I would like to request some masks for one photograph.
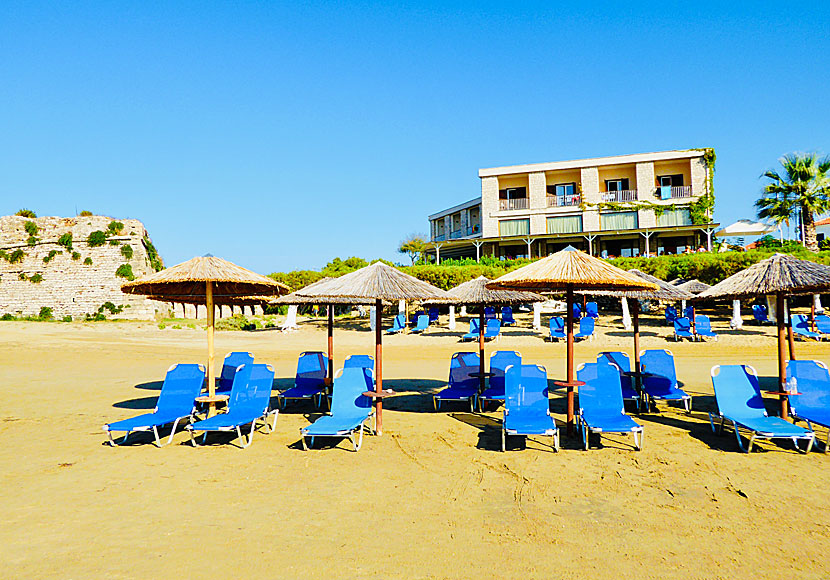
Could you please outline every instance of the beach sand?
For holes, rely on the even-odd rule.
[[[193,449],[185,432],[162,450],[148,444],[107,447],[101,425],[152,409],[164,374],[172,363],[205,361],[205,334],[197,330],[159,330],[154,323],[0,323],[0,460],[1,496],[0,557],[5,578],[155,578],[164,576],[298,578],[827,578],[830,574],[830,487],[827,483],[830,455],[798,453],[788,444],[761,443],[757,452],[741,454],[731,433],[713,435],[705,413],[714,408],[709,369],[715,363],[749,363],[767,378],[777,373],[773,328],[748,325],[742,333],[728,331],[723,315],[713,323],[720,342],[676,344],[666,340],[668,328],[645,318],[641,348],[668,348],[675,353],[679,380],[695,400],[693,414],[661,404],[661,412],[634,417],[645,426],[645,449],[635,453],[629,437],[604,437],[602,448],[582,451],[580,438],[564,436],[564,399],[557,393],[550,404],[563,432],[561,452],[552,453],[545,440],[510,439],[508,452],[500,452],[500,410],[472,414],[461,405],[433,413],[430,394],[445,385],[451,353],[478,347],[458,342],[465,320],[453,334],[441,327],[426,335],[384,337],[384,385],[399,393],[387,400],[382,437],[367,437],[357,454],[345,440],[336,446],[303,452],[297,431],[318,415],[309,404],[295,404],[280,414],[274,434],[257,434],[248,450],[220,444]],[[287,335],[274,331],[217,333],[217,358],[232,350],[251,350],[258,360],[274,366],[280,389],[290,385],[301,350],[326,350],[323,321],[314,321]],[[551,380],[565,377],[565,344],[545,343],[525,319],[486,350],[519,350],[525,362],[545,365]],[[631,337],[613,315],[600,318],[600,337],[575,345],[577,363],[592,361],[600,350],[633,350]],[[334,336],[337,369],[347,354],[373,353],[373,338],[364,321],[338,321]],[[798,342],[797,356],[830,361],[830,345]],[[775,387],[770,377],[761,386]]]

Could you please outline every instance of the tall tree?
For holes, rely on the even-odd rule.
[[[398,249],[398,253],[407,254],[410,258],[413,265],[417,257],[419,259],[425,255],[427,248],[427,243],[422,235],[412,234],[402,241]]]
[[[820,159],[814,152],[805,154],[789,154],[780,159],[783,171],[769,170],[762,175],[770,181],[765,186],[761,198],[756,201],[759,217],[768,217],[780,223],[788,220],[796,208],[800,209],[805,247],[813,251],[818,251],[818,244],[816,239],[815,216],[825,213],[830,210],[830,158]]]

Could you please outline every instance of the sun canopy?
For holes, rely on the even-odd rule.
[[[744,236],[763,235],[775,231],[776,227],[774,225],[770,225],[746,219],[742,219],[715,232],[714,236],[719,237]]]
[[[489,305],[493,306],[521,304],[546,301],[545,297],[536,293],[524,291],[489,289],[486,285],[491,279],[481,276],[472,280],[462,283],[446,292],[451,297],[442,301],[436,300],[425,301],[430,304],[444,304]]]

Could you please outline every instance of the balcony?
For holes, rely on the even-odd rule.
[[[600,193],[603,202],[630,202],[637,201],[637,189],[633,190],[625,190],[605,192]]]
[[[578,206],[581,201],[581,196],[577,194],[572,195],[558,196],[547,196],[547,207],[563,207]]]
[[[466,235],[471,236],[480,232],[480,224],[474,224],[472,225],[467,227]]]
[[[457,239],[463,237],[465,230],[461,229],[456,229],[458,230],[452,230],[450,233],[450,239]]]
[[[506,210],[513,210],[528,209],[528,198],[516,198],[514,199],[499,199],[499,209],[503,211]]]
[[[444,234],[433,235],[432,241],[445,241],[446,239],[446,235]]]
[[[688,198],[692,197],[692,186],[662,186],[657,188],[655,195],[660,199],[664,200],[669,199],[673,199]]]

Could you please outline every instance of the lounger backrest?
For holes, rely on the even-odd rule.
[[[521,365],[521,357],[520,353],[513,351],[497,351],[491,355],[490,364],[490,371],[492,375],[489,380],[489,387],[501,390],[505,390],[505,370],[510,366],[517,366]]]
[[[580,319],[580,318],[582,314],[581,309],[579,304],[573,304],[572,307],[572,317],[575,319]]]
[[[485,319],[491,319],[495,317],[495,309],[492,307],[488,306],[484,308],[484,315]]]
[[[498,335],[500,331],[501,324],[501,320],[493,318],[488,320],[486,324],[485,334],[490,335],[488,336]]]
[[[429,319],[428,315],[423,314],[418,317],[416,327],[419,328],[423,329],[428,327],[429,325]]]
[[[619,368],[621,372],[630,372],[631,370],[630,358],[626,353],[619,351],[605,351],[599,353],[597,356],[597,362],[610,362]]]
[[[693,318],[694,314],[694,306],[687,306],[683,312],[683,317],[688,319],[690,320]]]
[[[551,331],[555,332],[559,332],[564,330],[565,324],[564,318],[560,317],[552,317],[549,322]]]
[[[450,386],[469,386],[477,384],[480,379],[468,376],[470,372],[478,372],[480,368],[480,359],[478,353],[466,352],[457,352],[452,355],[450,365],[449,378],[448,382]]]
[[[681,317],[674,320],[675,332],[690,332],[691,326],[690,319],[685,317]]]
[[[588,363],[582,366],[577,374],[578,380],[583,381],[585,385],[580,386],[578,392],[579,408],[589,413],[610,415],[624,413],[620,376],[618,367],[606,361],[601,361],[596,363]]]
[[[195,398],[199,395],[205,381],[205,367],[198,364],[178,364],[167,371],[158,399],[156,409],[175,410],[183,410],[182,415],[188,414],[193,407]]]
[[[595,326],[595,322],[593,318],[585,317],[580,320],[579,333],[583,335],[588,335],[593,333]]]
[[[671,381],[671,386],[676,388],[677,382],[675,365],[672,351],[664,349],[654,349],[641,352],[640,356],[640,360],[643,372],[645,372],[665,377]]]
[[[598,317],[598,306],[596,302],[588,302],[586,305],[586,310],[587,316],[594,318]]]
[[[437,307],[431,307],[428,311],[429,320],[430,322],[437,321],[439,317],[439,311]]]
[[[806,315],[800,314],[792,314],[791,316],[793,328],[796,330],[806,331],[811,332],[810,325]]]
[[[757,304],[752,306],[753,314],[754,318],[759,321],[763,321],[767,320],[767,313],[766,308],[762,305]]]
[[[254,364],[254,356],[249,352],[231,352],[226,355],[223,364],[222,370],[218,381],[220,390],[230,390],[232,386],[235,371],[241,364]]]
[[[370,355],[351,355],[345,359],[344,364],[344,368],[368,368],[370,369],[374,367],[374,358]]]
[[[357,412],[368,414],[372,402],[370,397],[363,396],[362,393],[373,390],[373,374],[371,368],[344,367],[339,375],[334,381],[331,408],[332,415],[342,414],[353,415]]]
[[[547,387],[547,376],[545,368],[538,365],[526,364],[509,366],[506,370],[505,381],[505,405],[507,413],[511,415],[530,415],[537,416],[549,414],[549,401]]]
[[[501,310],[502,316],[502,320],[505,321],[512,321],[513,319],[513,315],[512,308],[509,306],[504,306]]]
[[[478,318],[472,318],[470,321],[470,327],[469,334],[478,334],[479,332],[479,322]]]
[[[236,375],[241,373],[247,378],[245,388],[237,388],[236,378],[229,403],[230,410],[234,412],[245,411],[251,411],[255,413],[265,412],[269,406],[274,377],[274,370],[269,364],[253,364],[249,365],[242,365]]]
[[[815,317],[816,325],[818,329],[825,333],[830,332],[830,318],[826,315],[816,315]]]
[[[327,357],[324,353],[317,351],[301,352],[298,361],[295,379],[295,385],[300,386],[316,386],[324,384],[327,374]]]
[[[711,325],[709,317],[705,315],[699,314],[695,316],[695,320],[696,330],[707,332],[711,332]]]
[[[405,314],[397,314],[393,322],[393,330],[402,330],[405,325]]]
[[[786,368],[788,389],[801,394],[789,397],[793,412],[797,414],[799,410],[820,410],[825,411],[830,408],[830,373],[825,365],[819,361],[809,360],[789,360]]]
[[[757,377],[752,368],[744,365],[717,365],[711,368],[712,382],[719,411],[722,415],[734,418],[759,418],[767,415],[761,395]]]
[[[672,306],[667,306],[665,310],[665,318],[667,322],[673,322],[677,317],[677,309]]]

